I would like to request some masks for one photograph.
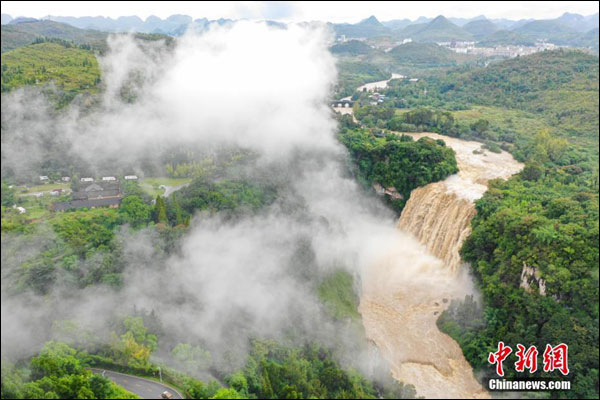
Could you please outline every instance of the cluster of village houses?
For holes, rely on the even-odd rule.
[[[72,200],[67,202],[55,202],[51,208],[55,211],[64,211],[69,209],[88,208],[94,209],[100,207],[118,208],[120,206],[123,196],[121,185],[119,180],[113,176],[107,176],[96,182],[93,177],[85,177],[80,179],[81,184],[79,190],[71,194]],[[123,180],[131,181],[139,179],[134,175],[126,175]]]
[[[117,177],[112,176],[101,177],[101,181],[117,181]],[[40,176],[39,179],[41,183],[48,183],[52,180],[47,176]],[[84,177],[79,179],[82,182],[93,182],[96,180],[92,177]],[[126,180],[138,180],[138,177],[135,175],[127,175],[123,177]],[[71,181],[71,177],[65,176],[59,180],[63,183],[68,183]]]
[[[355,102],[347,98],[343,99],[334,101],[331,103],[331,107],[336,108],[351,108]],[[375,92],[368,96],[371,105],[377,106],[385,101],[386,95]]]
[[[92,177],[86,177],[80,178],[80,186],[78,190],[71,193],[72,200],[65,202],[54,202],[51,208],[55,211],[63,211],[71,209],[104,207],[117,208],[120,206],[123,196],[120,180],[113,176],[106,176],[97,181]],[[60,195],[67,192],[61,188],[51,190],[50,194],[56,196]],[[127,181],[135,181],[139,179],[136,175],[127,175],[122,178]],[[45,183],[51,182],[48,176],[40,176],[40,182]],[[61,182],[66,183],[71,181],[71,177],[65,176],[61,178]],[[24,213],[25,209],[19,210],[19,212]]]
[[[377,92],[375,92],[371,94],[367,97],[370,99],[370,105],[377,105],[384,102],[386,96]]]
[[[488,57],[504,57],[513,58],[519,56],[523,56],[549,50],[555,50],[562,47],[570,47],[568,46],[558,46],[552,43],[544,42],[540,42],[536,43],[532,46],[520,45],[500,45],[492,47],[478,47],[474,41],[453,41],[449,42],[437,42],[439,46],[445,47],[457,53],[466,54],[471,54]]]
[[[375,106],[382,104],[386,100],[386,95],[378,92],[379,89],[385,89],[385,87],[370,87],[367,84],[357,88],[357,91],[362,92],[369,92],[368,98],[369,100],[369,104]],[[350,95],[339,100],[335,100],[330,103],[331,107],[335,109],[350,108],[353,106],[354,102]],[[393,73],[391,79],[405,79],[411,82],[417,82],[420,80],[417,78],[409,78],[403,75]]]
[[[572,46],[564,45],[558,45],[542,40],[530,45],[500,45],[488,47],[479,47],[475,41],[463,41],[451,40],[453,41],[437,42],[437,46],[445,47],[457,53],[466,54],[472,54],[487,57],[502,57],[511,58],[528,55],[543,51],[554,50],[561,48],[569,48]],[[400,45],[412,42],[412,38],[406,38],[402,40],[390,42],[389,41],[381,45],[369,44],[372,49],[380,49],[387,53],[396,47]],[[366,38],[347,38],[344,34],[336,39],[339,42],[346,42],[350,40],[356,40],[365,43],[369,40]]]

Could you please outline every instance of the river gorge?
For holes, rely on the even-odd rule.
[[[489,179],[507,178],[521,170],[523,166],[505,152],[495,153],[481,149],[482,143],[453,138],[431,133],[409,133],[416,140],[424,136],[442,140],[455,151],[459,172],[440,182],[433,183],[413,190],[396,226],[402,233],[395,250],[384,255],[369,267],[362,279],[362,291],[359,309],[367,337],[389,363],[394,377],[399,380],[415,386],[418,396],[429,398],[486,398],[490,395],[477,381],[458,344],[447,335],[438,330],[436,320],[452,298],[461,298],[475,291],[466,266],[462,265],[459,252],[461,245],[470,232],[470,222],[476,213],[474,202],[485,193]]]

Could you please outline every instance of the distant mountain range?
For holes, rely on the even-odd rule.
[[[358,38],[366,39],[383,36],[389,36],[395,40],[408,39],[424,42],[471,41],[500,44],[520,44],[533,43],[540,40],[545,40],[561,45],[585,46],[597,49],[598,38],[593,31],[598,29],[598,13],[587,16],[565,12],[560,18],[545,20],[522,19],[517,21],[504,19],[488,19],[482,15],[472,18],[447,18],[441,15],[435,18],[421,17],[413,21],[406,19],[399,19],[380,22],[374,15],[354,24],[329,24],[338,36],[344,35],[347,39]],[[156,33],[174,36],[182,35],[188,28],[205,29],[211,22],[221,25],[233,22],[227,19],[209,20],[204,18],[194,19],[187,15],[173,15],[165,19],[154,16],[150,16],[144,20],[136,16],[125,16],[114,19],[106,17],[77,17],[47,16],[41,20],[59,22],[81,29],[108,32],[127,32]],[[14,19],[9,15],[2,13],[2,25],[12,26],[37,21],[31,18],[21,17]],[[267,21],[274,25],[285,27],[281,22]]]
[[[490,20],[481,15],[472,19],[448,18],[441,16],[431,19],[421,17],[413,22],[407,19],[380,22],[372,16],[356,24],[333,24],[334,30],[338,36],[343,35],[347,38],[369,39],[380,36],[389,36],[395,39],[409,39],[422,42],[475,41],[498,45],[513,44],[519,45],[532,44],[538,41],[547,41],[560,45],[568,45],[594,48],[597,52],[598,46],[598,37],[594,35],[594,30],[598,30],[598,13],[588,16],[566,13],[559,18],[548,20],[537,20],[525,19],[517,21],[504,20]]]
[[[406,39],[410,38],[416,41],[427,42],[443,42],[453,40],[473,40],[473,35],[441,15],[430,21],[430,22],[410,25],[400,30],[393,31],[391,35],[399,39]]]
[[[363,20],[356,24],[332,24],[337,35],[343,35],[354,38],[357,37],[371,37],[389,34],[390,29],[379,22],[376,17],[372,16]]]
[[[441,15],[433,19],[421,18],[413,22],[406,20],[394,20],[380,23],[374,16],[355,24],[340,24],[334,25],[335,30],[338,35],[344,35],[349,38],[371,38],[376,36],[387,35],[400,39],[409,39],[425,42],[442,42],[454,40],[473,40],[478,41],[486,39],[498,31],[507,31],[516,33],[517,35],[504,34],[503,37],[509,40],[515,39],[520,42],[530,42],[538,40],[547,40],[557,42],[557,44],[571,44],[576,45],[583,34],[598,28],[598,13],[587,16],[565,13],[559,18],[548,20],[522,20],[518,21],[498,20],[488,20],[483,15],[470,20],[454,18],[450,19]]]
[[[185,32],[190,26],[194,26],[203,28],[212,23],[216,23],[222,25],[233,21],[228,19],[220,19],[212,21],[205,18],[193,20],[191,16],[177,14],[164,19],[152,15],[144,20],[136,16],[126,16],[115,19],[107,17],[79,17],[47,16],[41,19],[43,21],[53,21],[67,24],[80,29],[101,31],[106,32],[131,32],[164,34],[172,36],[179,36]],[[14,19],[9,15],[2,13],[2,25],[14,25],[28,22],[39,21],[32,18],[21,17]]]

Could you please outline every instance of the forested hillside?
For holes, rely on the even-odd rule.
[[[338,85],[336,89],[336,94],[341,97],[348,96],[352,94],[357,87],[365,83],[388,79],[392,76],[382,68],[380,68],[375,65],[353,60],[341,60],[338,64],[338,70],[339,76],[338,81]]]
[[[41,86],[52,83],[65,92],[77,92],[94,89],[100,80],[100,71],[96,57],[87,49],[65,42],[44,41],[38,39],[39,43],[32,44],[15,49],[2,54],[2,92],[7,92],[19,87],[27,85],[34,86]]]
[[[409,197],[412,190],[432,182],[437,182],[458,171],[454,151],[446,146],[443,142],[437,142],[426,137],[414,142],[410,136],[399,136],[376,129],[361,129],[354,125],[349,117],[344,116],[339,134],[340,141],[347,147],[357,167],[357,173],[358,177],[370,191],[372,185],[378,184],[388,188],[393,186],[402,197],[388,200],[394,210],[400,213]]]
[[[476,58],[465,55],[458,54],[446,48],[439,46],[434,43],[421,43],[412,42],[400,45],[390,50],[389,54],[395,62],[399,65],[428,66],[455,66],[470,61],[472,61]]]
[[[57,109],[68,105],[78,94],[97,94],[101,78],[101,72],[97,57],[107,50],[107,33],[82,30],[50,21],[40,21],[7,26],[2,26],[3,46],[6,28],[7,43],[12,43],[10,40],[12,32],[21,40],[1,55],[1,92],[5,93],[21,87],[42,87],[52,101]],[[137,42],[149,45],[153,42],[159,42],[163,48],[173,48],[173,39],[164,35],[138,33],[132,36]],[[130,98],[133,84],[129,87],[123,89],[121,95]],[[44,24],[51,23],[49,28]]]
[[[81,355],[74,349],[62,343],[48,342],[38,356],[32,358],[28,365],[22,368],[17,368],[13,365],[2,363],[2,398],[24,399],[47,398],[74,398],[135,399],[140,397],[126,391],[106,378],[96,374],[85,368],[81,361]]]
[[[392,71],[412,76],[421,76],[431,71],[437,71],[449,69],[458,65],[478,63],[478,58],[470,55],[459,54],[433,43],[412,42],[398,45],[386,52],[378,48],[374,48],[361,41],[352,40],[345,43],[339,43],[331,47],[331,51],[338,59],[338,69],[339,77],[336,95],[341,97],[351,95],[357,87],[365,83],[389,79]]]
[[[27,22],[12,25],[2,25],[1,29],[2,37],[2,45],[1,49],[2,53],[34,42],[38,39],[51,38],[66,41],[78,45],[86,45],[96,50],[101,50],[106,48],[106,43],[107,33],[93,30],[84,30],[65,24],[48,20]]]
[[[559,50],[551,52],[544,52],[525,57],[520,57],[492,64],[485,68],[465,68],[442,74],[432,74],[416,84],[404,81],[397,81],[386,93],[393,98],[403,100],[397,105],[411,108],[417,106],[427,106],[451,110],[468,109],[476,105],[529,112],[531,116],[545,122],[556,135],[596,139],[598,135],[598,57],[576,51]],[[530,137],[535,136],[535,131],[523,134]],[[518,122],[513,119],[514,129],[518,129]],[[427,95],[422,95],[427,88]],[[487,121],[493,124],[497,121]]]

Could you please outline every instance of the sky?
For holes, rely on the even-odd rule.
[[[413,20],[420,16],[433,17],[441,14],[447,17],[475,17],[483,14],[489,18],[521,19],[525,18],[544,19],[555,18],[566,12],[588,15],[598,12],[599,6],[597,1],[524,1],[486,2],[452,1],[409,2],[403,1],[391,2],[365,1],[349,2],[223,2],[148,1],[142,2],[127,1],[111,2],[92,1],[88,2],[54,1],[50,2],[38,1],[2,1],[2,13],[15,17],[22,16],[41,18],[49,15],[58,16],[103,16],[115,18],[121,16],[136,15],[143,19],[153,15],[164,18],[174,14],[186,14],[194,18],[267,19],[286,21],[322,21],[355,23],[373,14],[381,21],[407,18]]]

